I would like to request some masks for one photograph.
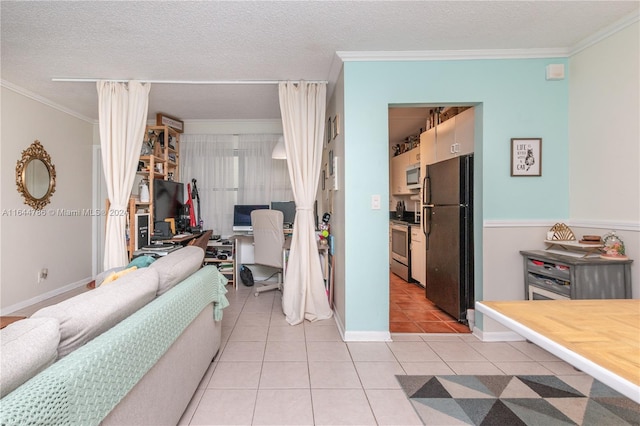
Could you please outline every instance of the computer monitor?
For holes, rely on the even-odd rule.
[[[271,203],[271,210],[278,210],[282,212],[284,217],[283,220],[283,224],[285,228],[289,228],[293,226],[294,221],[296,212],[296,206],[294,201],[275,201]]]
[[[159,179],[155,179],[154,182],[153,197],[154,205],[154,222],[163,221],[168,218],[173,218],[178,219],[180,215],[183,204],[185,200],[184,195],[184,187],[183,183]]]
[[[269,205],[234,205],[234,217],[232,230],[235,232],[252,232],[251,215],[251,211],[258,209],[269,209]]]

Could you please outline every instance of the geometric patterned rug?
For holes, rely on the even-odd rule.
[[[552,375],[479,375],[475,376],[463,375],[424,376],[396,375],[397,379],[425,425],[480,425],[484,426],[551,425],[640,425],[640,405],[588,375],[565,376],[561,379]]]

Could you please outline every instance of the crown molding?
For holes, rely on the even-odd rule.
[[[31,99],[55,109],[79,119],[87,122],[91,124],[98,124],[98,120],[95,120],[65,107],[50,100],[27,90],[21,87],[0,78],[0,86],[6,88],[24,96]]]
[[[458,60],[507,59],[563,58],[572,56],[637,22],[640,20],[640,13],[633,12],[572,46],[564,48],[505,49],[452,50],[399,51],[337,51],[336,56],[343,62],[373,61],[425,61]]]
[[[560,58],[568,56],[569,49],[563,48],[550,48],[548,49],[511,49],[447,50],[417,51],[339,51],[335,54],[344,62],[371,61],[430,61],[453,60],[471,60],[494,59],[519,59],[548,58],[555,57]]]
[[[640,12],[632,12],[632,13],[604,28],[592,35],[582,40],[573,46],[570,50],[569,56],[572,56],[596,44],[614,34],[624,29],[640,20]]]

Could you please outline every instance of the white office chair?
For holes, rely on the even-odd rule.
[[[255,288],[255,296],[262,292],[273,290],[280,290],[282,287],[282,275],[284,263],[284,257],[283,252],[285,248],[285,241],[283,229],[283,214],[280,210],[259,209],[251,211],[251,221],[253,230],[254,246],[254,263],[260,265],[268,266],[273,268],[277,268],[278,280],[276,284],[264,284]],[[257,285],[262,282],[256,282]]]

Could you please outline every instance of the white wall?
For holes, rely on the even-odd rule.
[[[586,234],[602,235],[614,229],[626,244],[627,255],[632,259],[632,298],[640,298],[640,166],[640,137],[639,126],[640,108],[639,35],[638,22],[571,57],[569,61],[569,116],[570,218],[557,217],[555,221],[567,223],[579,239]],[[486,265],[495,265],[483,271],[483,300],[516,300],[524,298],[523,265],[519,251],[524,247],[529,250],[544,249],[544,234],[555,222],[484,221],[483,234],[483,254]],[[506,328],[485,317],[483,327],[484,334],[506,332]]]
[[[345,270],[345,228],[344,161],[344,146],[345,140],[344,121],[344,74],[341,70],[331,96],[327,101],[327,108],[325,124],[330,117],[340,116],[339,122],[341,127],[338,136],[327,144],[323,152],[322,165],[328,164],[329,158],[329,151],[333,151],[333,155],[338,158],[338,190],[327,191],[323,195],[321,188],[318,206],[318,213],[321,219],[323,213],[331,212],[330,230],[334,240],[335,255],[334,286],[334,310],[337,321],[342,331],[346,330],[345,318],[346,299]],[[327,175],[326,188],[331,187],[331,177]],[[320,189],[323,183],[320,182]]]
[[[92,208],[92,160],[93,124],[35,100],[30,97],[3,86],[1,90],[1,177],[1,252],[0,288],[2,297],[0,305],[3,314],[10,313],[23,307],[89,282],[92,278],[92,247],[91,216],[64,216],[61,211],[72,211]],[[15,177],[16,162],[21,158],[21,153],[35,140],[39,140],[51,157],[57,176],[56,188],[44,216],[18,216],[23,212],[33,212],[16,190]],[[38,284],[37,275],[42,268],[48,268],[49,274],[47,279]]]
[[[570,222],[574,231],[579,237],[585,234],[603,234],[615,229],[625,243],[628,256],[634,260],[632,267],[633,297],[640,299],[640,120],[640,24],[637,22],[571,57],[569,64],[569,91],[570,95],[569,116],[570,140]]]

